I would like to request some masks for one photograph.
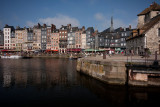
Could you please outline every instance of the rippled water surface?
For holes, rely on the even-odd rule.
[[[107,85],[94,79],[79,73],[76,70],[76,60],[61,59],[45,58],[35,58],[31,59],[0,59],[0,104],[3,105],[13,107],[11,106],[31,107],[45,106],[44,107],[50,106],[55,107],[64,106],[62,107],[69,106],[82,106],[80,107],[86,106],[90,107],[94,106],[101,107],[101,106],[106,107],[114,107],[143,106],[148,106],[148,105],[152,106],[158,104],[159,106],[160,92],[160,88],[140,88],[121,86],[115,86]]]

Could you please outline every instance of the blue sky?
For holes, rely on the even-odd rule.
[[[128,27],[130,23],[133,27],[136,27],[137,23],[137,14],[144,10],[145,8],[149,7],[151,3],[155,1],[156,3],[160,4],[160,0],[1,0],[0,13],[1,13],[0,18],[0,29],[2,29],[3,28],[5,24],[16,26],[24,27],[24,26],[28,27],[38,23],[38,22],[42,24],[44,23],[49,24],[53,23],[54,24],[59,28],[62,24],[65,25],[70,22],[73,26],[83,27],[81,26],[90,27],[95,27],[100,31],[102,31],[110,26],[110,22],[111,16],[113,16],[114,22],[114,28],[120,27],[120,26],[124,27]]]

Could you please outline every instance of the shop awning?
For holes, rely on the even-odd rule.
[[[58,52],[60,50],[46,50],[46,52]]]

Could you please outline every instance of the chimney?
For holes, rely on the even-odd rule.
[[[51,31],[53,32],[56,28],[57,27],[53,24],[51,24]]]
[[[21,28],[19,27],[18,25],[16,28],[17,30]]]
[[[8,27],[8,24],[5,24],[5,27]]]
[[[82,31],[85,31],[85,26],[82,26]]]
[[[71,24],[67,24],[68,29],[71,29]]]
[[[46,24],[43,24],[43,27],[46,27]]]
[[[129,25],[129,29],[131,30],[131,25]]]
[[[39,22],[38,24],[38,28],[42,27],[41,26]]]

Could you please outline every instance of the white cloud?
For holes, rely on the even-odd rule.
[[[94,17],[98,22],[97,21],[98,25],[97,23],[99,31],[102,31],[110,27],[111,25],[111,16],[106,16],[101,13],[96,13],[94,16]],[[113,16],[113,25],[114,29],[121,27],[127,27],[125,28],[129,27],[130,24],[132,27],[132,28],[136,28],[138,22],[137,18],[133,20],[132,20],[128,23],[124,22],[126,21],[121,19],[115,18]]]
[[[103,14],[101,13],[96,13],[94,16],[95,19],[98,20],[104,20],[105,18]]]
[[[31,21],[27,21],[26,24],[27,26],[32,27],[37,24]]]
[[[70,17],[65,15],[59,14],[58,14],[54,17],[42,18],[38,19],[37,23],[40,22],[38,23],[44,24],[44,23],[48,25],[53,24],[55,24],[57,28],[60,28],[62,24],[63,25],[72,24],[72,26],[80,26],[80,25],[79,21],[75,18]],[[28,26],[32,26],[36,24],[35,23],[30,21],[26,21],[28,22],[26,23]]]

